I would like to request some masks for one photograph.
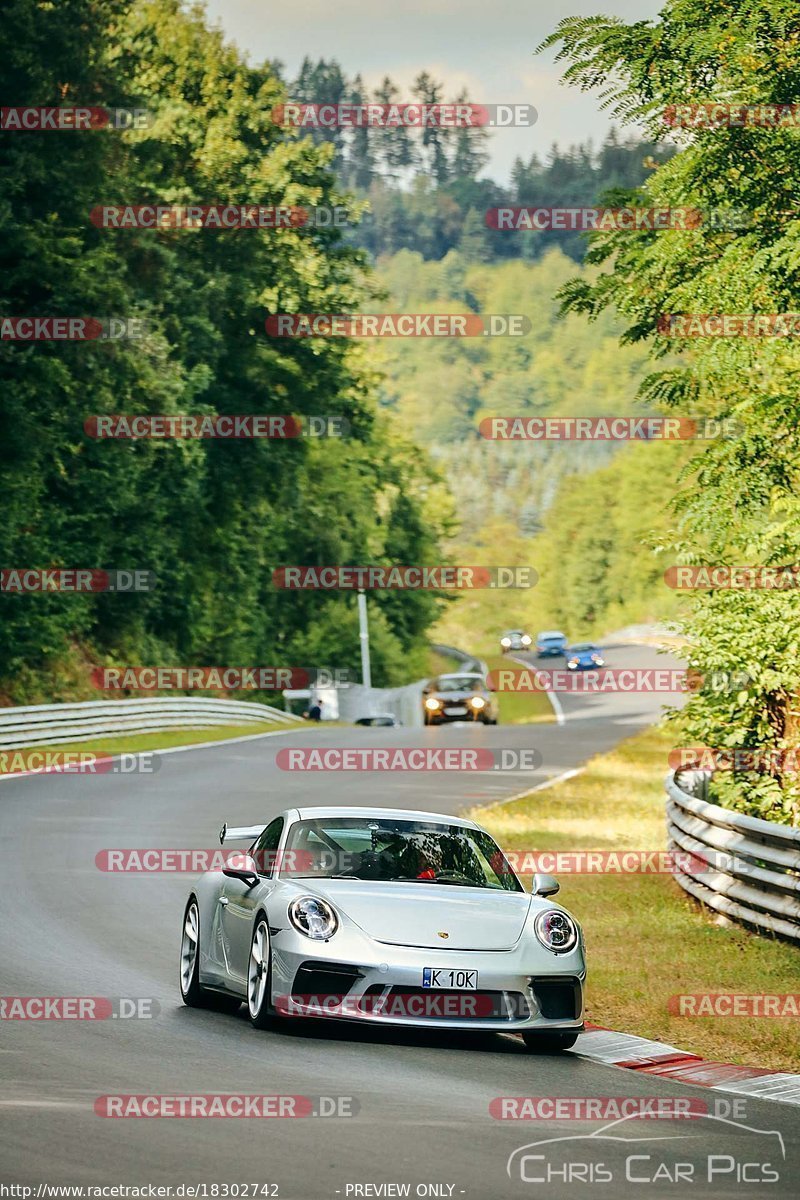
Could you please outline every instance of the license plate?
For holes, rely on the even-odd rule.
[[[466,991],[477,990],[478,984],[478,970],[423,968],[422,986],[433,990],[442,989],[452,989]]]
[[[466,715],[467,711],[466,707],[446,707],[445,710],[446,715]]]

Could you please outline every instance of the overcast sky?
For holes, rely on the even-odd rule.
[[[389,74],[399,86],[403,99],[411,99],[410,83],[422,68],[446,82],[448,98],[465,85],[473,101],[487,103],[529,103],[539,111],[535,127],[493,132],[490,143],[491,161],[486,173],[505,183],[515,156],[545,155],[553,141],[563,146],[590,138],[600,142],[611,124],[593,93],[585,94],[559,84],[561,68],[554,63],[554,53],[534,56],[533,51],[564,16],[606,14],[632,21],[655,17],[663,0],[391,0],[298,0],[294,3],[278,3],[274,0],[207,0],[208,15],[257,63],[269,58],[283,61],[288,78],[293,78],[304,56],[335,58],[350,78],[360,72],[371,87]]]

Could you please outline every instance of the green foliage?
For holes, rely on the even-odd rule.
[[[433,475],[423,458],[375,411],[375,378],[362,347],[334,342],[269,340],[262,324],[269,311],[357,311],[374,294],[359,253],[328,230],[215,231],[95,229],[88,210],[100,202],[336,204],[346,200],[329,168],[330,149],[277,129],[269,113],[286,95],[270,66],[250,68],[194,8],[188,14],[177,0],[156,0],[134,5],[113,0],[15,0],[3,16],[10,47],[0,66],[0,91],[20,104],[135,104],[155,113],[154,125],[140,132],[3,133],[0,311],[9,315],[139,315],[148,322],[142,342],[0,344],[0,468],[4,518],[0,526],[1,565],[141,567],[155,571],[159,586],[147,595],[2,595],[1,659],[4,695],[21,702],[81,643],[102,661],[310,665],[323,644],[327,665],[358,669],[354,595],[280,592],[271,583],[272,569],[280,565],[438,560],[437,537],[446,524],[446,506],[424,511]],[[92,441],[82,430],[92,413],[325,413],[350,422],[350,438],[288,441]],[[435,595],[405,593],[374,598],[376,682],[406,679],[406,657],[420,654],[424,631],[440,609]]]
[[[729,417],[738,424],[735,437],[710,443],[692,466],[692,477],[676,504],[683,531],[672,549],[687,561],[735,564],[778,564],[800,560],[798,379],[800,355],[792,339],[706,338],[677,340],[659,333],[659,315],[677,313],[778,313],[799,311],[800,295],[796,198],[800,181],[800,140],[795,127],[730,126],[675,133],[682,150],[653,174],[639,194],[649,204],[731,209],[749,214],[749,225],[735,232],[701,227],[685,234],[614,234],[595,237],[587,260],[607,268],[594,281],[580,280],[562,292],[566,309],[595,316],[613,306],[626,320],[625,341],[648,341],[654,358],[682,349],[681,365],[649,376],[642,395],[668,401],[687,413]],[[626,25],[612,18],[576,18],[563,22],[548,44],[561,43],[560,56],[570,61],[566,77],[581,88],[597,87],[619,117],[642,120],[657,137],[666,107],[717,101],[746,105],[794,101],[800,82],[800,12],[794,0],[670,0],[656,21]],[[785,775],[773,751],[798,744],[797,640],[800,617],[796,593],[722,592],[700,598],[686,629],[695,645],[694,664],[703,671],[724,660],[746,670],[754,682],[746,691],[724,698],[694,697],[682,717],[683,734],[689,745],[742,746],[766,752],[760,769],[717,779],[717,795],[728,806],[800,824],[796,776]]]
[[[492,416],[589,415],[627,415],[635,411],[633,399],[643,377],[645,356],[641,348],[619,348],[620,323],[607,313],[589,331],[578,317],[561,318],[554,295],[575,269],[570,259],[554,248],[538,262],[485,263],[467,260],[461,252],[451,252],[440,262],[424,262],[418,254],[406,250],[379,264],[378,275],[390,298],[386,305],[394,311],[472,313],[531,314],[532,328],[524,337],[444,339],[385,339],[375,348],[374,361],[383,374],[380,402],[398,418],[414,440],[430,447],[455,499],[463,539],[470,541],[487,520],[497,517],[530,536],[541,529],[562,477],[607,464],[615,447],[591,442],[506,442],[483,439],[477,432],[481,419]]]

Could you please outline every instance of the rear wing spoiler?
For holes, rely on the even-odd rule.
[[[224,822],[219,834],[220,845],[234,841],[241,841],[252,842],[260,837],[266,827],[264,823],[256,826],[240,827],[229,827]]]

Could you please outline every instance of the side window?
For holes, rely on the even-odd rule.
[[[282,817],[278,817],[268,825],[257,842],[254,854],[259,874],[264,877],[271,877],[274,872],[275,858],[285,822]]]

